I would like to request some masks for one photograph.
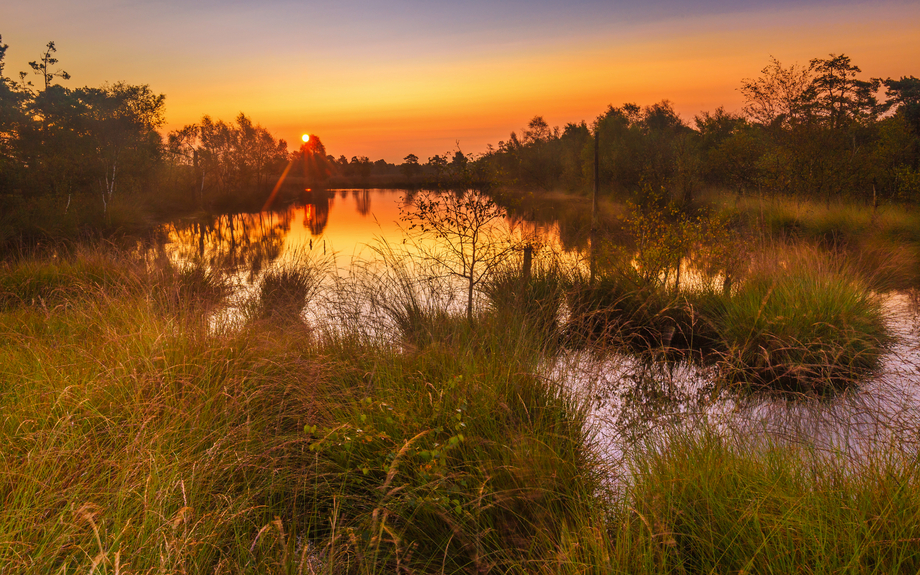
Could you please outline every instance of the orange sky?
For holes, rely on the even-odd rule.
[[[463,152],[478,153],[522,127],[533,115],[542,114],[552,126],[595,118],[609,104],[632,102],[644,105],[668,98],[685,119],[721,105],[735,112],[743,105],[737,89],[742,78],[756,76],[772,54],[784,63],[806,63],[810,58],[845,52],[867,77],[920,76],[920,2],[806,4],[789,0],[764,7],[752,0],[728,6],[706,1],[692,5],[675,0],[657,0],[641,7],[586,1],[491,4],[476,1],[461,7],[403,0],[384,6],[359,0],[329,4],[275,0],[266,3],[208,0],[192,5],[174,0],[147,2],[136,0],[38,0],[0,7],[3,41],[9,45],[6,73],[13,76],[39,55],[47,40],[56,40],[60,65],[74,77],[64,84],[73,87],[120,80],[147,84],[167,97],[168,130],[198,120],[204,114],[229,120],[241,111],[296,147],[304,130],[319,135],[331,155],[364,155],[398,163],[411,152],[423,159],[455,149],[457,140]]]

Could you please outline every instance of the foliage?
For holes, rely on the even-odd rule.
[[[432,241],[416,242],[416,248],[423,257],[437,264],[444,273],[462,280],[466,287],[466,312],[468,320],[472,322],[475,290],[508,258],[515,248],[515,244],[504,225],[505,211],[497,205],[493,199],[477,188],[463,191],[438,192],[422,191],[412,196],[411,204],[403,209],[401,219],[407,223],[409,232],[416,231],[423,237]]]
[[[0,563],[17,572],[313,572],[522,573],[776,571],[914,571],[919,560],[913,538],[920,519],[915,450],[894,447],[847,461],[839,454],[810,452],[804,444],[772,444],[781,434],[740,434],[719,422],[685,429],[654,423],[644,443],[624,445],[623,460],[600,457],[601,439],[631,430],[605,428],[601,437],[587,400],[560,383],[584,376],[583,367],[551,362],[557,350],[538,326],[551,327],[568,274],[554,258],[536,259],[528,279],[511,260],[481,284],[493,307],[472,324],[441,300],[416,298],[415,337],[397,341],[372,313],[392,295],[373,280],[352,290],[341,279],[324,303],[332,307],[329,322],[314,322],[311,336],[273,320],[226,326],[209,313],[227,291],[219,276],[202,266],[181,267],[110,249],[62,246],[46,253],[27,254],[0,267],[3,305],[0,311],[0,459]],[[601,276],[570,291],[569,316],[579,314],[578,297],[591,301],[596,313],[647,331],[646,346],[660,346],[667,326],[676,326],[670,346],[677,346],[684,326],[705,333],[687,318],[730,317],[732,305],[761,309],[753,321],[739,313],[738,325],[794,326],[804,340],[822,312],[791,322],[785,314],[807,315],[818,308],[845,310],[820,321],[846,327],[835,331],[818,326],[820,343],[845,341],[877,308],[851,269],[832,267],[817,252],[799,257],[800,267],[758,268],[731,295],[639,286],[640,273]],[[701,219],[699,243],[733,238],[734,219]],[[292,285],[299,299],[298,268],[261,285]],[[880,225],[910,229],[913,221],[880,213]],[[764,276],[778,279],[764,298],[760,283]],[[412,297],[417,284],[395,286]],[[782,290],[789,305],[772,307]],[[792,262],[794,253],[772,259]]]
[[[541,116],[535,116],[519,134],[514,132],[480,159],[504,186],[537,194],[556,189],[589,191],[594,185],[595,139],[598,145],[600,194],[628,197],[647,189],[664,190],[669,198],[680,201],[681,209],[691,210],[707,186],[728,187],[741,195],[755,192],[833,201],[844,196],[876,205],[882,200],[915,201],[911,174],[920,171],[920,133],[915,77],[903,77],[899,80],[863,79],[861,69],[845,54],[831,54],[826,58],[814,58],[806,65],[785,65],[773,57],[757,78],[743,78],[740,90],[746,101],[742,114],[732,114],[720,108],[698,114],[690,128],[667,100],[645,107],[630,102],[619,107],[611,105],[588,127],[583,123],[551,128]],[[888,99],[880,103],[877,93],[884,85]]]
[[[215,121],[206,114],[199,123],[189,125],[168,134],[168,149],[174,161],[186,167],[186,184],[194,190],[200,204],[230,201],[233,196],[248,192],[265,192],[271,176],[280,172],[288,161],[287,143],[283,140],[276,140],[268,130],[257,124],[241,112],[232,124],[221,120]],[[320,158],[325,162],[325,150],[316,138],[311,138],[314,142],[310,150],[318,149]],[[309,168],[304,158],[300,158],[306,174]]]

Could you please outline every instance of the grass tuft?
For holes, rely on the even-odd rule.
[[[769,266],[756,272],[713,314],[724,344],[724,354],[720,360],[724,375],[729,381],[738,382],[753,390],[769,390],[809,395],[827,395],[848,389],[877,368],[890,343],[880,299],[853,272],[807,255],[789,253],[791,259],[779,268]]]

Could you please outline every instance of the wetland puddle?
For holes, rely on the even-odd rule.
[[[856,458],[878,447],[898,443],[916,450],[916,422],[920,420],[920,336],[916,301],[901,293],[884,295],[889,327],[896,339],[878,374],[853,391],[830,400],[797,402],[774,399],[741,399],[713,388],[711,372],[691,365],[643,365],[628,355],[608,355],[602,359],[583,352],[563,352],[546,370],[545,376],[582,395],[593,406],[591,417],[596,426],[597,438],[611,461],[617,461],[637,443],[672,424],[685,425],[704,421],[730,433],[809,445],[820,451]],[[413,196],[402,189],[307,191],[302,202],[274,212],[225,215],[205,220],[182,220],[166,225],[162,231],[165,239],[159,248],[173,261],[201,261],[213,268],[230,270],[238,301],[253,294],[264,271],[274,266],[306,261],[325,262],[328,272],[326,309],[320,313],[316,307],[305,314],[310,323],[336,321],[333,299],[345,280],[381,260],[380,251],[388,246],[411,255],[399,216]],[[577,261],[581,252],[572,243],[570,223],[544,219],[539,222],[509,217],[502,223],[507,229]],[[347,313],[367,315],[369,325],[378,311],[366,303],[354,305]],[[219,321],[227,321],[240,314],[231,307]],[[434,287],[428,297],[444,296]]]

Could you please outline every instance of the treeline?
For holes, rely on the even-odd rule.
[[[320,187],[341,184],[367,187],[374,184],[435,185],[454,181],[470,158],[458,152],[454,158],[435,156],[424,163],[410,153],[401,166],[364,156],[338,157],[328,154],[320,138],[314,135],[291,153],[286,143],[242,113],[230,122],[204,115],[199,121],[163,135],[165,96],[152,91],[149,86],[120,83],[72,89],[59,84],[71,78],[58,64],[55,42],[49,42],[36,60],[29,63],[31,69],[13,78],[3,73],[7,46],[0,41],[0,244],[12,237],[71,234],[87,229],[94,230],[144,226],[148,220],[196,210],[219,211],[260,208],[280,176],[285,173],[293,184]]]
[[[511,188],[588,190],[593,185],[595,137],[599,147],[601,190],[625,194],[647,189],[689,203],[702,187],[802,195],[829,201],[840,196],[868,200],[920,201],[920,79],[860,79],[861,70],[844,54],[788,67],[773,59],[759,77],[740,82],[746,105],[737,115],[719,108],[684,122],[667,100],[643,108],[633,103],[609,108],[590,125],[585,122],[552,129],[539,115],[520,133],[476,156],[456,150],[426,159],[408,153],[401,166],[364,156],[334,157],[315,135],[291,153],[286,143],[242,113],[229,123],[206,115],[198,122],[163,135],[165,97],[146,86],[118,83],[72,89],[57,83],[71,78],[58,64],[54,41],[15,79],[4,74],[5,45],[0,40],[0,244],[16,237],[141,227],[151,220],[196,210],[219,211],[259,208],[283,172],[294,187],[484,187],[496,184]]]
[[[56,197],[66,213],[79,195],[92,194],[102,213],[116,196],[124,191],[147,189],[153,183],[162,152],[160,135],[157,130],[163,123],[164,96],[156,94],[147,87],[117,83],[95,88],[68,89],[56,83],[57,79],[69,80],[69,73],[57,67],[55,43],[49,42],[38,60],[28,63],[38,79],[37,87],[26,72],[20,73],[18,82],[4,75],[3,58],[8,47],[0,42],[0,189],[5,209],[13,208],[14,198]]]
[[[920,202],[920,80],[912,76],[899,79],[859,79],[860,70],[846,55],[813,59],[808,66],[784,66],[774,58],[757,79],[743,79],[740,90],[747,102],[741,113],[729,113],[722,108],[695,116],[691,124],[682,119],[667,100],[645,107],[632,104],[609,108],[589,126],[584,122],[551,129],[540,115],[532,119],[520,137],[515,133],[479,158],[496,178],[512,188],[590,190],[594,180],[594,136],[598,136],[600,184],[603,190],[626,193],[642,190],[666,191],[673,199],[688,202],[705,185],[744,193],[752,191],[801,195],[828,201],[840,197],[872,201],[880,199]]]
[[[44,237],[72,236],[85,233],[143,230],[159,219],[199,210],[215,211],[260,207],[280,175],[295,157],[282,141],[241,112],[231,123],[205,116],[198,122],[163,135],[160,130],[165,123],[165,96],[152,91],[149,86],[120,82],[99,87],[67,88],[58,83],[71,78],[58,64],[55,42],[49,42],[37,60],[28,63],[31,70],[13,78],[4,73],[7,46],[0,41],[0,247],[18,239],[31,242]]]
[[[472,154],[466,154],[458,149],[451,153],[437,154],[428,158],[427,162],[422,162],[417,155],[409,153],[399,165],[381,159],[373,161],[366,156],[354,156],[350,159],[343,155],[336,158],[332,155],[325,155],[325,149],[315,149],[312,137],[310,142],[293,155],[295,165],[305,165],[304,177],[313,185],[366,187],[370,186],[415,188],[420,187],[436,188],[481,186],[487,184],[488,174],[485,164]],[[294,174],[301,173],[295,169]]]

